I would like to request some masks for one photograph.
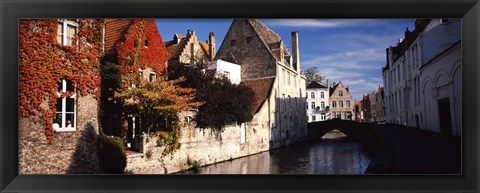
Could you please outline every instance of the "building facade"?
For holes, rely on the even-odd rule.
[[[141,79],[150,82],[156,81],[162,78],[166,71],[167,61],[170,56],[163,42],[154,19],[106,19],[104,28],[105,34],[103,41],[104,43],[104,63],[101,65],[107,65],[111,63],[118,65],[118,71],[108,73],[113,74],[118,74],[122,80],[118,85],[106,85],[106,87],[132,88],[137,87],[138,83],[134,80]],[[107,99],[113,97],[113,92],[106,90],[102,94],[102,108],[104,117],[102,119],[104,125],[103,130],[105,134],[119,136],[123,138],[127,143],[127,147],[140,146],[142,133],[146,130],[147,124],[143,124],[148,120],[142,120],[142,117],[137,117],[125,113],[118,101]],[[160,127],[167,127],[165,121],[159,121],[156,125],[165,124]],[[142,151],[137,148],[133,148],[134,151]]]
[[[457,136],[461,135],[461,52],[460,48],[461,36],[461,19],[417,19],[415,23],[415,29],[411,32],[407,29],[405,33],[405,39],[399,42],[397,46],[387,48],[387,65],[382,69],[385,88],[385,96],[386,122],[404,125]]]
[[[307,114],[308,122],[312,122],[321,121],[327,120],[327,115],[329,118],[329,91],[327,87],[316,82],[311,82],[306,88]]]
[[[267,96],[259,99],[257,106],[253,108],[256,113],[253,119],[246,127],[247,130],[266,131],[268,135],[261,137],[260,144],[265,144],[265,150],[290,144],[306,138],[306,127],[307,119],[305,109],[305,77],[300,74],[300,64],[298,42],[298,32],[292,32],[292,53],[288,50],[280,37],[274,32],[258,20],[254,19],[234,19],[217,53],[215,58],[232,63],[241,65],[241,81],[251,85],[258,96]],[[249,136],[246,136],[247,143],[259,143],[259,141],[249,141]],[[262,89],[257,89],[254,85],[263,85]]]
[[[19,26],[19,147],[18,168],[19,174],[97,173],[101,173],[98,165],[97,146],[99,127],[98,112],[100,88],[100,63],[99,59],[102,55],[102,36],[103,20],[85,19],[19,19]]]
[[[329,98],[330,101],[329,110],[331,114],[331,118],[338,118],[344,120],[355,120],[355,116],[353,114],[354,105],[353,103],[352,96],[350,95],[348,87],[345,87],[341,81],[338,83],[334,82],[332,86],[331,87],[327,81],[327,83],[329,90],[330,97]]]

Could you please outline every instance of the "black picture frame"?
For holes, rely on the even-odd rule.
[[[1,20],[0,40],[1,44],[0,87],[0,192],[479,192],[479,186],[479,107],[478,84],[480,45],[480,4],[478,0],[339,0],[335,1],[305,0],[300,1],[288,0],[222,0],[205,0],[197,1],[189,0],[139,1],[131,0],[123,1],[93,0],[77,1],[41,0],[37,1],[25,0],[1,0],[0,6]],[[236,18],[241,17],[264,18],[444,18],[448,17],[462,18],[463,102],[462,175],[18,175],[18,57],[18,19],[23,18],[88,18],[160,18]]]

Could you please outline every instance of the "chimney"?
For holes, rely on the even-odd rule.
[[[210,31],[209,36],[208,44],[209,46],[210,60],[213,61],[215,57],[216,53],[215,52],[215,35],[212,31],[211,33]]]
[[[283,47],[284,49],[283,40],[280,40],[279,47],[278,52],[279,50],[279,56],[278,54],[279,59],[281,62],[281,63],[285,64],[285,59],[284,52]],[[292,67],[292,64],[290,64],[290,67]]]
[[[298,31],[294,31],[291,33],[292,41],[292,53],[293,63],[293,67],[296,71],[300,73],[300,64],[299,55],[298,38]]]
[[[329,90],[330,86],[330,83],[328,78],[326,81],[326,86]]]

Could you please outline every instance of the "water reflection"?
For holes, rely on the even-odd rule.
[[[204,167],[200,168],[198,173],[203,174],[364,174],[370,160],[365,153],[361,151],[361,144],[342,138],[342,139],[330,140],[323,139],[319,141],[304,143],[253,155]],[[186,173],[192,173],[192,171],[187,171]]]

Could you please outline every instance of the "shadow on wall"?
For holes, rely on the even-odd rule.
[[[270,112],[274,113],[269,115],[272,117],[271,123],[261,123],[262,127],[268,128],[271,127],[270,140],[270,147],[276,148],[293,144],[299,142],[307,140],[307,125],[306,108],[305,97],[297,98],[291,98],[289,96],[285,98],[275,98],[275,104],[274,109],[269,109]]]
[[[94,126],[92,122],[87,122],[84,126],[80,131],[80,135],[77,139],[76,147],[74,152],[72,156],[72,160],[66,172],[68,174],[93,174],[100,173],[98,157],[97,151],[98,136],[95,131]]]

